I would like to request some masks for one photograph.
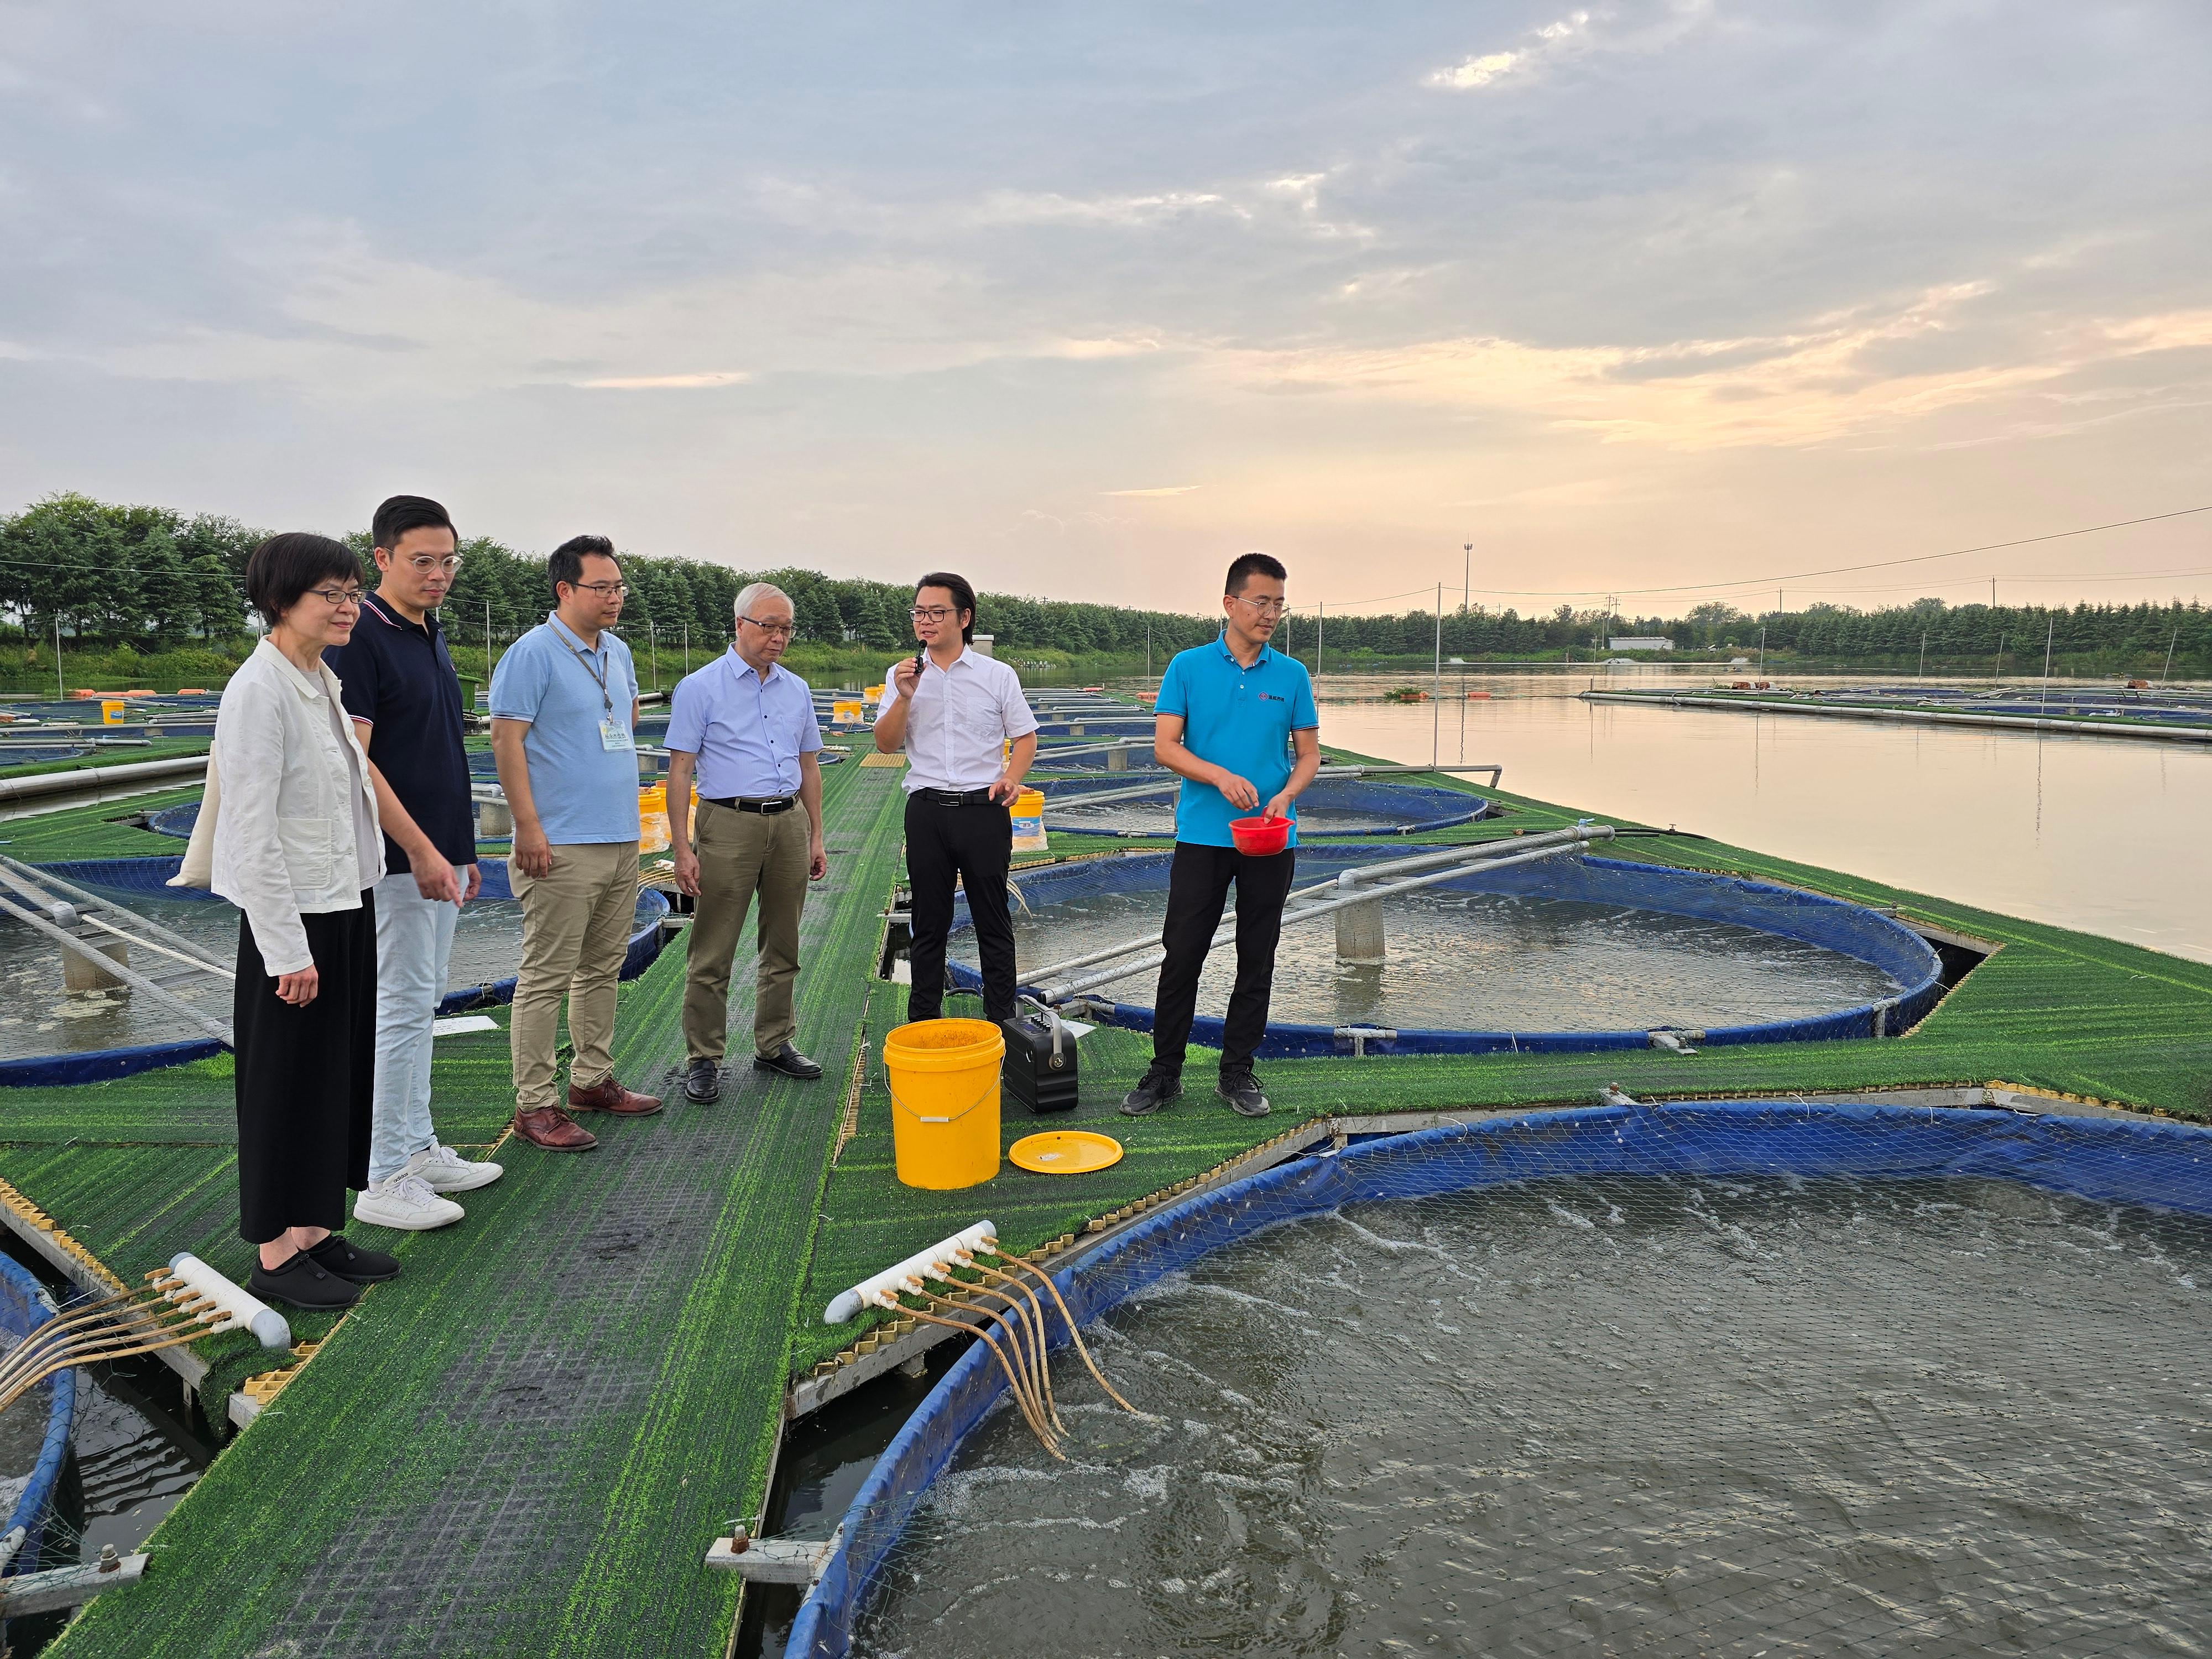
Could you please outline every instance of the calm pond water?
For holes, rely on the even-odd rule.
[[[1321,690],[1324,741],[1400,762],[1457,761],[1503,763],[1506,789],[1592,811],[1700,832],[1729,842],[2004,913],[2109,936],[2199,960],[2212,961],[2212,880],[2208,880],[2207,824],[2212,823],[2212,749],[2124,740],[1870,725],[1818,718],[1583,702],[1588,674],[1467,674],[1448,667],[1441,704],[1391,705],[1379,695],[1409,678],[1326,677]],[[1708,684],[1711,671],[1615,671],[1613,687]],[[1782,683],[1808,685],[1844,682],[1799,677]],[[1470,702],[1461,690],[1492,695]]]

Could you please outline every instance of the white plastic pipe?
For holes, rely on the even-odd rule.
[[[848,1322],[867,1305],[887,1305],[901,1290],[918,1290],[923,1278],[945,1279],[960,1253],[982,1249],[994,1252],[997,1238],[994,1224],[986,1218],[935,1243],[887,1269],[862,1280],[834,1298],[826,1307],[823,1322],[832,1325]]]
[[[251,1331],[266,1350],[289,1349],[292,1345],[292,1335],[286,1318],[192,1255],[181,1252],[172,1257],[168,1267],[173,1275],[232,1316],[240,1327]]]

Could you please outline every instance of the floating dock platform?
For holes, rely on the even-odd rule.
[[[898,768],[863,763],[824,774],[831,876],[809,893],[799,991],[800,1041],[829,1073],[812,1085],[738,1069],[718,1103],[696,1107],[681,1096],[683,951],[672,949],[622,992],[617,1066],[624,1081],[668,1097],[661,1116],[599,1126],[600,1150],[564,1158],[502,1140],[513,1103],[504,1030],[441,1040],[434,1079],[440,1133],[473,1154],[497,1150],[506,1178],[468,1196],[466,1221],[438,1234],[364,1237],[398,1249],[405,1269],[337,1322],[297,1317],[300,1349],[278,1368],[246,1337],[204,1342],[179,1362],[233,1441],[152,1537],[143,1580],[98,1596],[49,1650],[58,1659],[244,1659],[244,1656],[720,1656],[734,1645],[742,1580],[706,1563],[735,1522],[757,1532],[787,1421],[913,1358],[933,1334],[882,1311],[828,1328],[821,1307],[847,1285],[987,1213],[1008,1249],[1062,1259],[1176,1196],[1368,1133],[1506,1109],[1590,1103],[1615,1085],[1644,1099],[1844,1096],[1925,1104],[2212,1117],[2212,967],[1695,838],[1628,827],[1607,855],[1797,886],[1893,913],[1945,954],[1948,994],[1902,1036],[1672,1052],[1322,1056],[1264,1064],[1274,1115],[1248,1121],[1200,1091],[1146,1121],[1115,1113],[1149,1055],[1144,1033],[1103,1028],[1083,1039],[1082,1103],[1050,1127],[1109,1127],[1127,1155],[1096,1174],[1055,1179],[1012,1169],[965,1193],[916,1192],[896,1181],[880,1041],[902,1018],[905,989],[882,976],[902,869]],[[93,1085],[0,1090],[0,1216],[81,1283],[131,1279],[183,1249],[239,1277],[230,1060],[224,1055]],[[126,822],[112,804],[15,821],[10,854],[27,861],[174,854],[177,843]],[[1577,821],[1571,810],[1485,788],[1499,811],[1417,840],[1441,845],[1555,830]],[[1097,836],[1054,836],[1044,860],[1117,855]],[[750,1028],[750,975],[738,973],[731,1024]],[[192,799],[182,789],[131,803],[141,811]],[[1009,1109],[1008,1141],[1037,1126]]]
[[[1586,702],[1795,714],[1881,722],[1978,727],[2044,734],[2129,738],[2212,744],[2212,695],[2122,687],[2046,690],[2035,685],[1981,689],[1968,687],[1848,687],[1798,690],[1747,681],[1697,691],[1590,689],[1578,695]]]

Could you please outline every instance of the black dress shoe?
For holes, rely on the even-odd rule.
[[[299,1252],[276,1270],[264,1267],[257,1261],[249,1279],[248,1289],[263,1301],[284,1303],[295,1307],[313,1311],[337,1310],[349,1307],[360,1297],[360,1285],[323,1269],[305,1252]]]
[[[332,1233],[305,1253],[320,1267],[336,1276],[358,1285],[383,1282],[396,1277],[401,1269],[397,1258],[386,1253],[360,1249],[350,1244],[342,1235]]]
[[[1155,1114],[1182,1094],[1179,1074],[1156,1065],[1149,1067],[1136,1087],[1126,1096],[1119,1109],[1123,1115],[1139,1117]]]
[[[699,1057],[690,1061],[684,1085],[685,1097],[695,1103],[711,1103],[719,1098],[721,1090],[718,1062]]]
[[[774,1055],[756,1054],[753,1064],[756,1069],[774,1072],[799,1080],[814,1080],[822,1078],[823,1068],[787,1041]]]

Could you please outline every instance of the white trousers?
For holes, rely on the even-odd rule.
[[[369,1178],[373,1183],[392,1176],[414,1155],[436,1143],[429,1110],[434,1019],[446,982],[459,908],[451,903],[425,900],[419,895],[412,872],[404,869],[383,878],[375,887],[378,973],[373,1130]],[[465,892],[467,866],[455,866],[455,875]]]

